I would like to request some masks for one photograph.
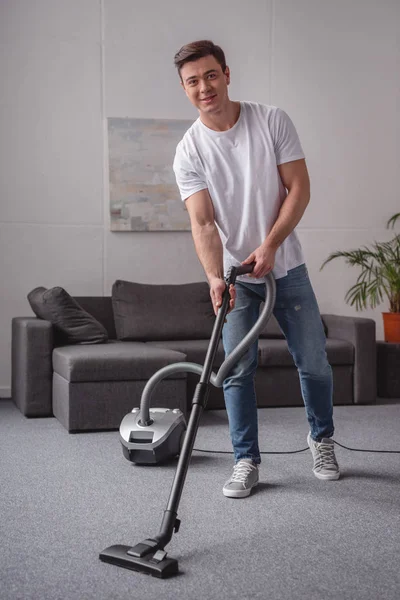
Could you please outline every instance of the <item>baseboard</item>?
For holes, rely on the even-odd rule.
[[[10,399],[11,397],[11,387],[1,386],[0,387],[0,399]]]

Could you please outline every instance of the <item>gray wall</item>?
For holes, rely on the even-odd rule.
[[[146,282],[187,282],[203,279],[203,273],[193,249],[190,233],[113,233],[109,232],[106,117],[196,118],[197,114],[180,88],[172,61],[177,48],[191,40],[209,37],[224,47],[232,73],[231,98],[258,101],[283,107],[295,121],[306,155],[312,183],[312,200],[298,229],[322,312],[356,314],[344,301],[344,294],[355,280],[356,272],[338,261],[320,273],[319,266],[331,250],[351,248],[390,236],[383,226],[400,205],[396,182],[399,165],[399,40],[400,4],[397,0],[246,0],[203,0],[200,4],[183,0],[141,2],[129,0],[0,0],[0,65],[1,87],[0,122],[0,244],[2,288],[0,318],[0,396],[10,393],[10,323],[12,316],[32,314],[25,296],[36,285],[63,285],[71,294],[109,294],[115,278]],[[378,337],[382,337],[381,311],[388,308],[384,305],[362,315],[376,318]]]

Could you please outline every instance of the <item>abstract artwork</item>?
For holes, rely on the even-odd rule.
[[[194,121],[157,119],[108,118],[110,202],[111,231],[168,231],[191,230],[188,214],[180,197],[172,166],[177,144]]]

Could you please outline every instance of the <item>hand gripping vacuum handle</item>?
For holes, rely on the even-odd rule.
[[[235,284],[236,278],[239,276],[250,273],[254,270],[255,263],[245,264],[246,265],[234,266],[230,267],[225,278],[228,288],[230,284]]]
[[[265,294],[266,298],[264,306],[256,323],[234,350],[228,356],[221,366],[217,374],[211,373],[210,380],[213,385],[217,387],[222,387],[223,382],[233,367],[253,343],[258,339],[259,335],[266,325],[272,313],[275,304],[276,294],[276,289],[275,280],[272,273],[268,273],[265,284]],[[148,426],[152,424],[149,413],[151,396],[156,385],[165,378],[177,372],[187,372],[201,375],[203,371],[203,366],[195,363],[179,362],[165,367],[156,372],[148,381],[142,393],[140,409],[140,422],[142,426]],[[235,282],[238,276],[252,272],[255,263],[251,264],[231,267],[228,272],[225,279],[227,285],[223,297],[223,301],[217,317],[225,319],[230,297],[229,292],[229,286]]]

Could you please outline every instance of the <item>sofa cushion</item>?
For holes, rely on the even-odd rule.
[[[92,344],[103,343],[108,340],[108,334],[103,325],[81,307],[76,300],[71,297],[62,287],[54,287],[50,289],[43,287],[37,287],[30,292],[27,297],[30,305],[36,316],[52,323],[56,330],[61,336],[59,342],[67,344]]]
[[[118,280],[114,284],[112,290],[112,299],[117,338],[121,340],[148,341],[200,339],[210,338],[215,319],[212,307],[208,284],[204,282],[176,285],[165,285],[143,284]]]
[[[54,371],[70,382],[118,381],[147,380],[157,371],[167,365],[179,362],[186,362],[186,355],[164,348],[156,348],[140,342],[126,342],[110,341],[106,344],[94,346],[63,346],[54,349],[52,358]],[[175,373],[172,378],[177,379],[186,377],[186,373]]]
[[[287,345],[286,340],[272,339],[259,339],[259,366],[263,366],[267,367],[272,366],[294,366],[294,362]],[[336,339],[328,338],[326,345],[328,360],[331,365],[353,365],[354,361],[354,347],[351,343]]]
[[[185,353],[187,362],[197,363],[203,366],[205,359],[209,344],[209,340],[171,340],[173,341],[153,342],[147,342],[148,345],[165,348]],[[221,340],[218,347],[213,367],[213,370],[220,367],[224,360],[225,354]]]

